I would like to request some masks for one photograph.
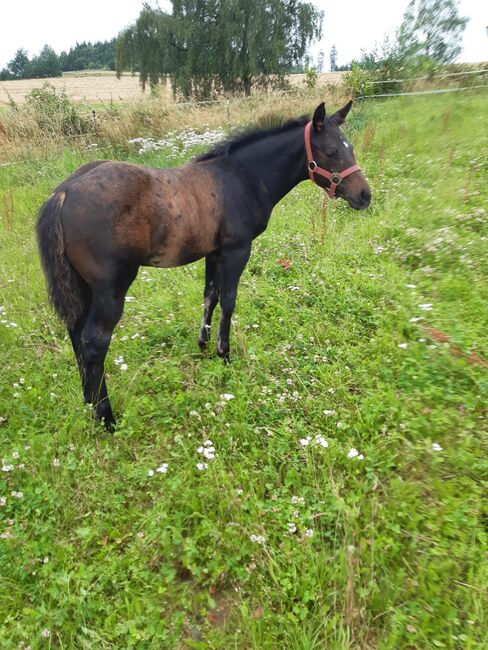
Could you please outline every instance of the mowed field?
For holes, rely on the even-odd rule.
[[[151,165],[177,165],[188,159],[169,148],[85,151],[61,146],[39,158],[35,153],[0,167],[0,638],[0,648],[101,648],[307,650],[487,649],[488,512],[488,214],[488,126],[484,95],[401,98],[354,107],[346,129],[373,187],[373,206],[357,214],[338,200],[329,211],[326,232],[321,231],[321,192],[311,183],[302,183],[277,206],[267,232],[258,238],[242,280],[231,340],[234,361],[227,367],[214,354],[215,333],[208,353],[202,357],[197,347],[203,288],[203,262],[172,270],[144,269],[134,283],[107,358],[107,375],[119,426],[112,436],[101,430],[83,405],[75,361],[66,333],[48,306],[34,235],[36,212],[57,183],[81,164],[96,157],[119,157]],[[201,454],[212,445],[214,459]]]
[[[7,104],[11,98],[17,103],[25,102],[25,97],[32,89],[41,87],[47,81],[57,89],[64,89],[72,101],[101,102],[123,102],[140,98],[143,94],[139,82],[139,78],[126,73],[119,80],[113,72],[98,72],[92,74],[88,73],[68,73],[59,78],[10,81],[0,81],[0,104]],[[318,84],[340,84],[343,73],[338,72],[334,73],[325,73],[318,75]],[[292,85],[300,85],[304,83],[305,74],[297,74],[288,76]]]

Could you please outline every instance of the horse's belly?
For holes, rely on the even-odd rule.
[[[144,264],[150,266],[166,268],[184,265],[199,260],[215,250],[217,246],[217,237],[218,225],[214,216],[212,220],[201,218],[196,224],[192,224],[190,219],[182,219],[182,223],[175,225],[171,219],[166,219],[162,227],[161,237],[157,245],[153,247]]]
[[[154,208],[152,227],[151,247],[144,265],[168,268],[187,264],[202,258],[216,249],[222,212],[213,178],[207,173],[200,173],[201,179],[193,172],[192,183],[184,184],[173,178],[171,187],[164,186],[164,200]],[[196,185],[197,180],[201,181]]]

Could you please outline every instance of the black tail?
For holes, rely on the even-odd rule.
[[[61,210],[66,194],[62,192],[54,192],[41,209],[38,217],[37,228],[38,243],[43,267],[47,282],[50,301],[61,319],[68,327],[72,327],[83,313],[84,307],[82,279],[69,262],[65,253],[64,239],[60,215]]]

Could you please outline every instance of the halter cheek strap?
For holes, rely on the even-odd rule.
[[[360,166],[356,164],[340,172],[330,172],[318,166],[313,157],[311,145],[311,135],[312,121],[306,124],[304,136],[305,138],[305,145],[307,156],[307,166],[310,179],[315,183],[318,184],[315,178],[316,174],[325,177],[329,182],[328,194],[331,199],[334,197],[336,188],[342,181],[345,178],[352,174],[361,170]]]

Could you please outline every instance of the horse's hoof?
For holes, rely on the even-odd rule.
[[[229,364],[230,362],[230,350],[228,349],[223,349],[219,347],[221,346],[217,346],[217,352],[218,356],[222,358],[225,364]]]
[[[110,433],[114,433],[116,422],[111,409],[107,412],[103,413],[97,413],[95,416],[96,421],[101,423],[106,431]]]
[[[202,353],[205,352],[207,345],[207,341],[201,338],[199,338],[198,341],[198,345]]]

